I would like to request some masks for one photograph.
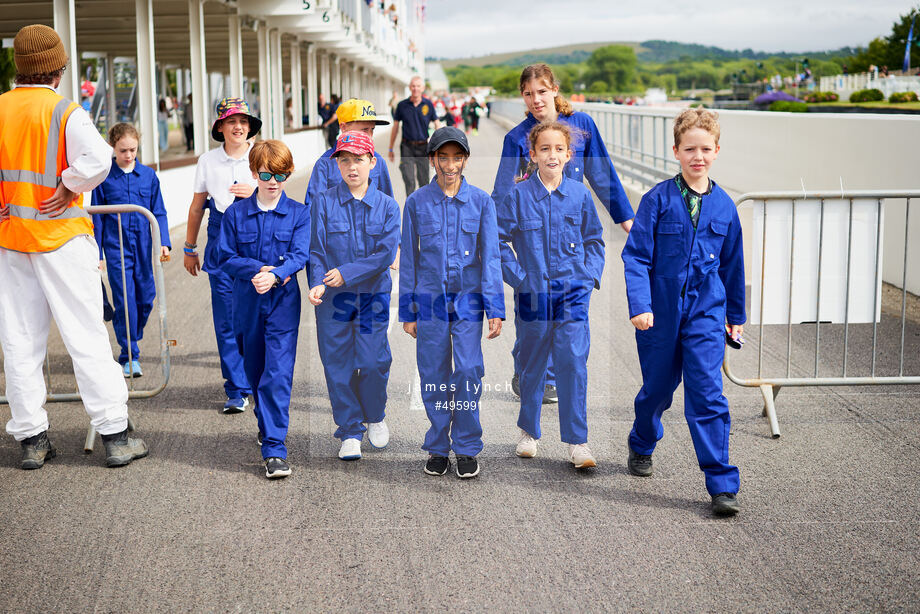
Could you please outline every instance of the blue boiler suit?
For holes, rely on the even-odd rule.
[[[376,423],[385,419],[386,390],[392,358],[387,337],[392,284],[388,267],[394,261],[399,240],[399,207],[394,199],[377,190],[371,181],[362,200],[355,200],[343,180],[337,186],[319,194],[312,209],[309,274],[310,288],[321,285],[326,272],[336,267],[342,275],[345,284],[337,288],[327,287],[321,304],[315,307],[318,345],[337,430],[334,436],[342,440],[350,438],[361,439],[366,428],[363,423]]]
[[[605,260],[603,231],[591,194],[582,183],[565,176],[557,189],[550,194],[536,173],[515,186],[499,212],[499,229],[503,280],[515,289],[516,324],[519,347],[521,402],[518,426],[536,439],[541,438],[540,419],[545,373],[550,356],[558,368],[556,382],[559,399],[561,441],[571,444],[587,443],[587,360],[590,347],[588,309],[592,289],[599,288]]]
[[[426,434],[422,449],[436,456],[448,456],[451,449],[458,455],[476,456],[482,449],[482,429],[478,418],[484,368],[481,346],[483,318],[504,318],[505,314],[496,212],[488,193],[468,184],[465,177],[456,196],[447,198],[435,180],[409,195],[403,214],[399,317],[402,322],[417,322],[417,362],[421,385],[421,395],[431,426]]]
[[[119,243],[118,216],[113,214],[98,215],[94,217],[94,233],[100,252],[100,260],[105,259],[111,288],[114,308],[113,326],[120,348],[119,363],[125,365],[129,359],[129,334],[130,336],[130,359],[137,360],[140,354],[137,342],[143,338],[143,331],[152,310],[156,293],[152,265],[152,249],[151,229],[148,220],[139,213],[121,214],[122,242],[124,253],[124,286],[121,269],[122,259]],[[159,225],[161,245],[171,247],[167,218],[158,178],[154,170],[137,162],[131,172],[122,171],[113,158],[111,170],[105,181],[92,191],[92,205],[135,204],[149,209],[155,216]],[[127,291],[127,306],[124,296]]]
[[[575,112],[568,116],[559,114],[557,120],[573,128],[572,157],[563,170],[565,175],[581,183],[586,178],[600,201],[607,209],[614,222],[619,223],[633,218],[633,211],[596,125],[590,116],[581,112]],[[528,136],[532,128],[539,122],[529,112],[525,119],[506,134],[498,170],[496,175],[492,196],[496,206],[500,208],[506,195],[510,193],[515,183],[515,178],[522,175],[528,164],[530,147]],[[520,345],[517,338],[512,351],[516,373],[520,373]],[[555,385],[555,372],[551,355],[547,372],[546,384]]]
[[[671,405],[674,391],[683,377],[685,393],[685,415],[708,492],[713,495],[725,492],[736,493],[739,487],[739,470],[728,463],[730,422],[728,403],[723,395],[721,369],[725,348],[725,323],[742,324],[746,321],[743,246],[740,223],[734,203],[720,187],[714,184],[711,193],[703,196],[697,229],[693,227],[687,207],[674,180],[670,179],[657,185],[643,197],[623,253],[630,317],[647,312],[654,314],[653,328],[635,333],[644,383],[635,400],[635,419],[628,443],[636,453],[651,455],[663,434],[661,416]]]
[[[287,458],[285,440],[289,423],[289,409],[300,319],[301,295],[296,275],[307,264],[310,227],[310,209],[283,194],[273,210],[263,211],[257,206],[257,189],[251,197],[234,202],[224,213],[221,225],[219,266],[232,280],[233,327],[248,381],[252,383],[259,430],[262,438],[262,458],[276,457]],[[290,277],[288,283],[274,287],[264,294],[258,294],[251,281],[264,265],[277,267],[272,271],[281,282]]]
[[[314,165],[309,181],[305,198],[305,204],[309,205],[317,198],[318,194],[336,186],[342,181],[342,176],[335,159],[331,157],[334,147],[323,153]],[[375,152],[377,163],[370,171],[369,180],[374,184],[376,189],[393,198],[393,189],[385,159],[379,154]]]
[[[208,199],[207,204],[208,209],[207,238],[201,270],[208,273],[211,296],[212,314],[225,392],[228,399],[243,398],[251,394],[252,389],[245,372],[241,350],[238,345],[234,328],[233,305],[233,279],[219,266],[220,246],[220,235],[224,213],[219,212],[212,199]],[[238,202],[245,199],[238,198],[233,202]]]

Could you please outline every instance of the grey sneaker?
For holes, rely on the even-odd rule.
[[[628,443],[628,448],[629,452],[627,464],[629,472],[633,475],[643,477],[648,477],[652,475],[653,471],[652,455],[642,455],[634,452]]]
[[[557,390],[555,386],[546,384],[544,388],[544,396],[543,394],[542,404],[553,404],[558,403],[558,395]]]
[[[21,468],[25,470],[39,469],[43,466],[46,459],[54,458],[56,455],[56,450],[51,443],[47,435],[47,430],[25,439],[20,442],[22,447]]]
[[[110,435],[102,435],[102,439],[106,453],[106,465],[109,467],[118,467],[127,465],[136,459],[142,458],[148,455],[148,449],[144,441],[140,438],[128,437],[128,431],[127,429],[122,432]]]
[[[735,493],[726,493],[715,494],[712,498],[711,508],[714,515],[719,516],[733,516],[740,510]]]

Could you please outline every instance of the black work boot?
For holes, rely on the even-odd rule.
[[[732,516],[738,513],[740,508],[736,497],[736,493],[723,492],[716,495],[712,496],[711,508],[714,515],[719,516]]]
[[[629,451],[627,465],[629,472],[633,475],[643,477],[651,476],[653,472],[653,463],[651,455],[644,455],[634,452],[628,443]]]
[[[47,430],[25,439],[20,442],[22,447],[21,468],[25,470],[29,470],[41,468],[44,464],[46,459],[54,458],[56,455],[56,449],[54,448],[47,435]]]
[[[148,453],[148,449],[144,441],[139,438],[128,437],[128,429],[115,434],[101,436],[106,452],[106,465],[109,467],[118,467],[130,464],[133,460],[145,457]]]

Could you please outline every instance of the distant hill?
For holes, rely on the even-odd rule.
[[[445,70],[463,65],[467,66],[480,67],[490,65],[503,65],[514,66],[539,62],[554,64],[580,63],[585,61],[595,49],[612,44],[626,45],[635,48],[638,54],[642,51],[641,46],[634,42],[596,42],[592,43],[575,44],[548,48],[487,55],[477,57],[453,59],[438,59],[430,58],[430,60],[439,62]]]
[[[463,65],[475,67],[490,66],[515,66],[543,62],[553,65],[583,63],[595,49],[609,45],[624,45],[632,47],[636,50],[637,58],[641,63],[661,63],[688,58],[692,60],[701,59],[715,59],[726,60],[747,59],[760,60],[771,58],[811,57],[817,59],[824,59],[840,55],[850,56],[854,51],[850,47],[837,50],[814,52],[756,52],[750,49],[740,50],[727,50],[718,47],[659,40],[650,40],[639,43],[617,41],[576,44],[563,46],[455,59],[429,59],[439,62],[445,70]]]

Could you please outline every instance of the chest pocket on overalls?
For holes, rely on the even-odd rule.
[[[259,259],[257,242],[258,234],[257,232],[239,232],[237,236],[238,248],[240,255],[248,258]]]
[[[683,242],[682,229],[682,223],[678,222],[668,222],[664,221],[659,223],[658,228],[658,235],[655,242],[659,245],[659,253],[664,256],[676,256],[680,254]]]
[[[466,261],[475,259],[477,255],[477,247],[478,235],[480,227],[480,220],[472,218],[465,218],[461,220],[461,226],[460,243],[459,248],[461,257]]]
[[[563,242],[563,253],[570,255],[577,255],[583,246],[579,216],[576,214],[567,214],[564,218],[564,230],[562,238]]]
[[[534,259],[542,262],[543,256],[543,234],[541,231],[543,227],[543,220],[538,217],[534,218],[525,218],[521,220],[519,224],[520,234],[524,249],[532,254]]]
[[[417,218],[417,233],[419,236],[419,251],[425,259],[436,254],[440,257],[442,246],[437,236],[440,232],[441,228],[441,220],[429,216],[419,215]]]
[[[289,246],[292,236],[292,229],[285,229],[283,230],[275,230],[273,233],[274,240],[272,246],[273,257],[277,259],[287,252],[289,251]]]
[[[707,270],[718,265],[722,245],[727,234],[729,224],[718,220],[711,220],[709,226],[710,231],[707,236],[704,247],[704,258],[707,265]]]
[[[384,224],[382,223],[368,222],[365,227],[365,232],[367,236],[366,247],[367,245],[367,255],[374,253],[382,241],[384,232]]]
[[[349,239],[349,223],[345,220],[331,220],[326,222],[326,238],[327,254],[331,255],[333,259],[342,263],[346,262],[350,260]]]

